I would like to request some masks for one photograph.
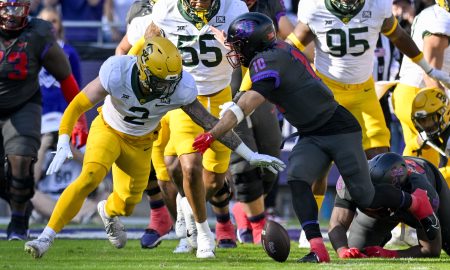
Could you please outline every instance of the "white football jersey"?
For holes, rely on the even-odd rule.
[[[423,50],[423,38],[426,33],[445,35],[450,37],[450,13],[437,5],[433,5],[425,9],[419,14],[415,18],[412,26],[411,33],[413,39],[419,49]],[[424,71],[407,57],[403,57],[400,73],[400,81],[401,83],[419,88],[425,87],[425,84],[423,80]],[[444,60],[442,70],[448,73],[450,72],[450,49],[447,47],[444,52]]]
[[[140,136],[147,134],[155,129],[166,112],[191,103],[195,100],[198,95],[194,79],[188,72],[183,71],[182,78],[178,84],[174,92],[169,98],[148,100],[142,96],[138,86],[138,71],[136,63],[137,57],[124,55],[122,56],[113,56],[107,59],[100,68],[99,75],[100,80],[103,87],[109,94],[105,99],[102,110],[104,119],[106,123],[116,130],[129,135]]]
[[[299,2],[298,11],[298,20],[307,25],[315,35],[315,56],[314,63],[317,70],[329,78],[347,84],[355,84],[367,81],[372,74],[373,68],[374,52],[383,21],[392,16],[392,1],[382,0],[377,0],[365,1],[364,6],[355,16],[345,23],[338,17],[327,9],[325,2],[330,0],[303,0]]]
[[[133,45],[142,37],[143,37],[147,28],[150,24],[152,20],[152,16],[151,14],[140,17],[137,17],[133,19],[127,29],[127,34],[128,42],[132,45]]]
[[[246,5],[242,0],[220,0],[220,7],[215,16],[212,17],[208,23],[199,29],[197,29],[195,24],[184,17],[180,12],[177,6],[180,0],[160,0],[153,6],[153,22],[164,31],[165,36],[171,40],[178,48],[182,56],[184,69],[193,75],[197,85],[199,95],[207,95],[215,93],[225,88],[231,81],[232,68],[226,58],[227,49],[218,41],[214,37],[214,33],[210,30],[210,25],[220,30],[227,32],[230,23],[238,16],[249,11]]]

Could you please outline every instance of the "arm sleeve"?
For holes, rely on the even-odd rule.
[[[86,96],[84,92],[80,92],[69,104],[64,113],[60,124],[59,135],[65,134],[69,135],[72,131],[75,123],[82,114],[94,106],[89,100],[87,96]]]

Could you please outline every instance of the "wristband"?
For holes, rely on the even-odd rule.
[[[296,36],[294,33],[292,33],[288,35],[287,39],[292,42],[295,47],[301,51],[302,51],[306,48],[305,47],[301,42]]]
[[[423,56],[423,54],[418,55],[423,57],[419,58],[419,59],[421,59],[416,62],[415,63],[423,69],[427,75],[434,69],[428,64],[428,63]],[[417,57],[414,57],[414,59],[417,59]],[[414,61],[413,58],[412,60]]]
[[[239,124],[244,118],[245,116],[242,110],[238,105],[234,103],[234,104],[227,109],[233,112],[237,119],[237,123]]]

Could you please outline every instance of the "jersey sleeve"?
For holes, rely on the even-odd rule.
[[[383,17],[384,18],[391,18],[389,17],[393,16],[392,11],[392,1],[378,0],[378,1],[380,8],[381,13],[382,11]]]
[[[429,20],[427,24],[426,31],[427,32],[431,34],[439,34],[443,35],[450,36],[450,13],[446,11],[442,8],[436,6],[433,11],[434,11],[436,16],[434,20]]]
[[[316,4],[316,0],[309,0],[305,1],[299,1],[298,5],[297,20],[303,23],[304,24],[308,24],[309,20],[310,22],[310,18],[314,12],[314,8]]]
[[[284,0],[274,0],[273,2],[274,8],[273,6],[276,19],[276,25],[278,25],[278,23],[281,17],[286,16],[286,9],[284,4]]]
[[[132,45],[133,45],[143,36],[144,36],[146,29],[150,24],[152,20],[152,15],[147,15],[145,16],[136,18],[132,21],[128,27],[127,32],[128,42]]]
[[[117,86],[122,84],[121,79],[121,60],[122,56],[111,56],[104,62],[100,68],[99,74],[99,78],[101,83],[103,87],[110,95],[114,95],[113,91]]]
[[[168,13],[167,2],[168,1],[162,0],[158,0],[153,7],[152,14],[152,19],[155,24],[160,27],[161,27],[161,22],[164,21]]]
[[[198,92],[193,76],[189,73],[185,71],[183,71],[182,77],[181,81],[177,87],[180,91],[177,91],[181,101],[182,105],[186,105],[191,103],[197,98]]]

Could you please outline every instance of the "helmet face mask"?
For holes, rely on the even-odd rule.
[[[435,88],[425,88],[418,92],[412,104],[412,120],[416,128],[420,132],[424,132],[431,138],[438,136],[448,127],[450,119],[450,105],[446,94],[442,90]]]
[[[368,161],[371,180],[374,186],[384,184],[392,185],[398,188],[404,185],[408,174],[407,166],[405,160],[401,155],[391,152],[386,152],[378,155]]]
[[[166,98],[172,95],[182,77],[182,60],[177,48],[168,39],[161,37],[154,37],[146,42],[143,49],[137,57],[137,64],[139,72],[139,79],[144,88],[149,91],[149,94],[158,96],[160,98]]]
[[[26,26],[28,22],[27,18],[29,14],[30,8],[30,0],[18,0],[14,1],[10,0],[0,0],[0,28],[4,30],[11,31],[15,31],[20,30]]]
[[[436,4],[447,11],[448,12],[450,12],[450,0],[436,0]]]
[[[349,14],[357,10],[363,5],[364,5],[365,0],[330,0],[334,7],[336,8],[344,14]]]
[[[255,12],[249,12],[239,16],[230,24],[227,35],[226,45],[230,46],[231,50],[227,55],[227,59],[232,67],[235,68],[241,65],[248,67],[253,57],[258,53],[272,46],[277,41],[275,28],[271,19],[267,16],[263,14]]]

